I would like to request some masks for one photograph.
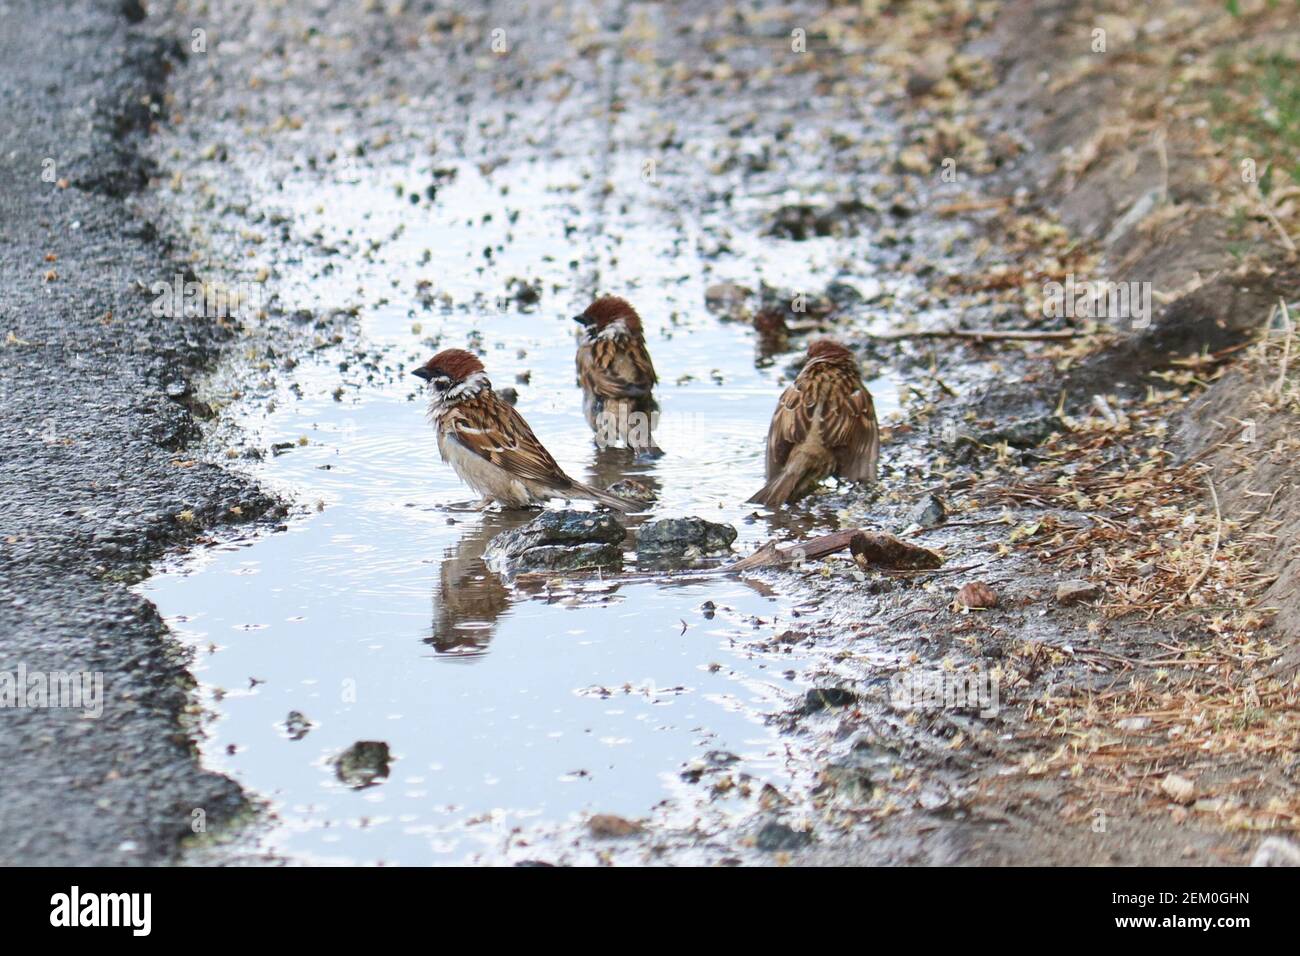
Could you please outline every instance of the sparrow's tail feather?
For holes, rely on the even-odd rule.
[[[804,481],[814,469],[814,462],[807,456],[796,451],[788,460],[782,470],[770,479],[755,495],[750,498],[749,502],[762,504],[773,509],[780,508],[796,495]]]
[[[570,492],[573,496],[590,499],[624,513],[635,511],[640,507],[639,503],[630,500],[595,488],[574,480]]]
[[[779,508],[785,504],[792,494],[801,476],[799,473],[786,470],[778,474],[749,499],[749,503],[758,503],[773,509]]]

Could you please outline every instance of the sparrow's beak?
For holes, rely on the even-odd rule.
[[[432,378],[432,374],[426,367],[420,367],[412,370],[412,374],[422,379],[427,382]]]
[[[591,319],[584,314],[573,316],[573,321],[577,322],[583,325],[588,325],[591,323]]]

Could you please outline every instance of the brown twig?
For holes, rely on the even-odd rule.
[[[934,211],[936,215],[945,216],[996,209],[1009,205],[1013,201],[1008,197],[1001,197],[992,199],[978,200],[970,199],[957,201],[938,207]]]
[[[896,341],[917,338],[941,339],[946,338],[971,339],[976,341],[991,340],[1023,340],[1027,341],[1040,340],[1066,340],[1085,336],[1091,333],[1074,330],[1041,331],[1025,330],[963,329],[948,329],[908,332],[873,334],[869,338],[887,341]]]
[[[1287,259],[1291,261],[1295,260],[1297,256],[1297,248],[1295,243],[1277,218],[1258,184],[1256,182],[1249,194],[1257,207],[1277,233],[1287,253]]]
[[[1195,590],[1206,577],[1213,566],[1220,545],[1222,529],[1222,516],[1219,502],[1215,488],[1211,479],[1207,475],[1206,481],[1210,491],[1215,508],[1216,524],[1214,540],[1209,558],[1204,568],[1193,582],[1183,597],[1184,602],[1188,601]]]
[[[751,555],[725,566],[721,570],[727,573],[733,573],[754,568],[774,566],[798,562],[815,560],[848,548],[853,536],[859,533],[859,528],[835,532],[782,548],[773,541],[767,542]]]

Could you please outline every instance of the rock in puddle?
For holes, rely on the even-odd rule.
[[[692,760],[679,775],[682,779],[692,783],[698,783],[706,774],[728,768],[739,762],[741,758],[735,754],[727,751],[716,750],[707,752],[702,759]]]
[[[295,710],[289,712],[284,723],[285,735],[292,740],[300,740],[308,734],[314,725],[305,715]]]
[[[388,777],[391,755],[388,743],[379,741],[358,741],[334,758],[333,763],[338,779],[353,789],[364,789],[375,785]]]
[[[570,571],[592,569],[619,570],[622,566],[623,553],[622,544],[627,530],[613,516],[602,512],[567,510],[545,511],[527,525],[496,535],[484,551],[483,559],[491,570],[508,576],[527,571]]]
[[[674,562],[729,551],[738,535],[737,530],[730,525],[711,522],[698,517],[660,519],[645,525],[639,531],[637,537],[637,558],[639,563]]]
[[[804,713],[809,714],[815,713],[827,708],[839,708],[849,706],[857,701],[858,695],[849,689],[829,687],[831,688],[814,688],[807,691],[804,698],[803,709]]]
[[[630,500],[640,502],[651,502],[657,499],[657,493],[652,485],[643,480],[631,478],[618,481],[610,485],[607,490],[611,493]]]
[[[775,211],[767,228],[768,235],[795,241],[803,241],[815,237],[856,235],[863,226],[863,221],[875,217],[878,211],[873,207],[857,199],[846,199],[827,206],[807,204],[784,205]]]
[[[796,830],[786,824],[772,821],[763,825],[756,834],[755,844],[758,849],[766,852],[789,851],[807,846],[811,841],[811,834],[805,831]]]

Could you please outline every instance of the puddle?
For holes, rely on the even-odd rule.
[[[800,598],[723,577],[695,580],[564,578],[513,591],[485,569],[479,555],[493,535],[532,516],[467,510],[474,496],[439,459],[417,380],[405,372],[441,347],[481,345],[493,385],[518,389],[518,408],[568,473],[602,486],[627,475],[651,481],[661,495],[649,517],[695,515],[737,526],[740,552],[774,536],[834,527],[835,515],[815,503],[796,529],[757,517],[744,500],[762,484],[763,441],[789,356],[757,363],[753,330],[712,317],[702,309],[706,284],[743,275],[704,274],[688,229],[663,210],[624,223],[611,203],[598,224],[590,217],[592,185],[581,166],[550,162],[498,169],[489,179],[467,164],[427,203],[428,169],[400,169],[330,186],[289,182],[274,196],[304,233],[339,251],[325,265],[280,263],[281,296],[295,308],[360,307],[359,342],[312,352],[273,393],[250,388],[225,414],[258,447],[285,446],[256,466],[256,477],[309,507],[281,533],[215,546],[162,569],[140,588],[194,648],[205,708],[203,760],[269,802],[273,820],[266,847],[286,859],[326,863],[502,862],[529,858],[595,813],[613,813],[673,828],[749,812],[763,783],[790,792],[810,769],[765,717],[789,707],[803,692],[792,655],[756,651],[754,641],[791,625]],[[641,311],[660,380],[662,460],[633,464],[622,451],[595,453],[574,382],[572,321],[596,289],[627,295]],[[830,281],[832,264],[865,240],[764,244],[738,257],[774,285]],[[360,740],[386,743],[391,760],[367,787],[338,769],[333,758]],[[496,301],[512,278],[541,281],[542,299],[528,310]],[[871,383],[881,417],[899,407],[895,384],[884,378]],[[722,774],[750,785],[715,788]]]

